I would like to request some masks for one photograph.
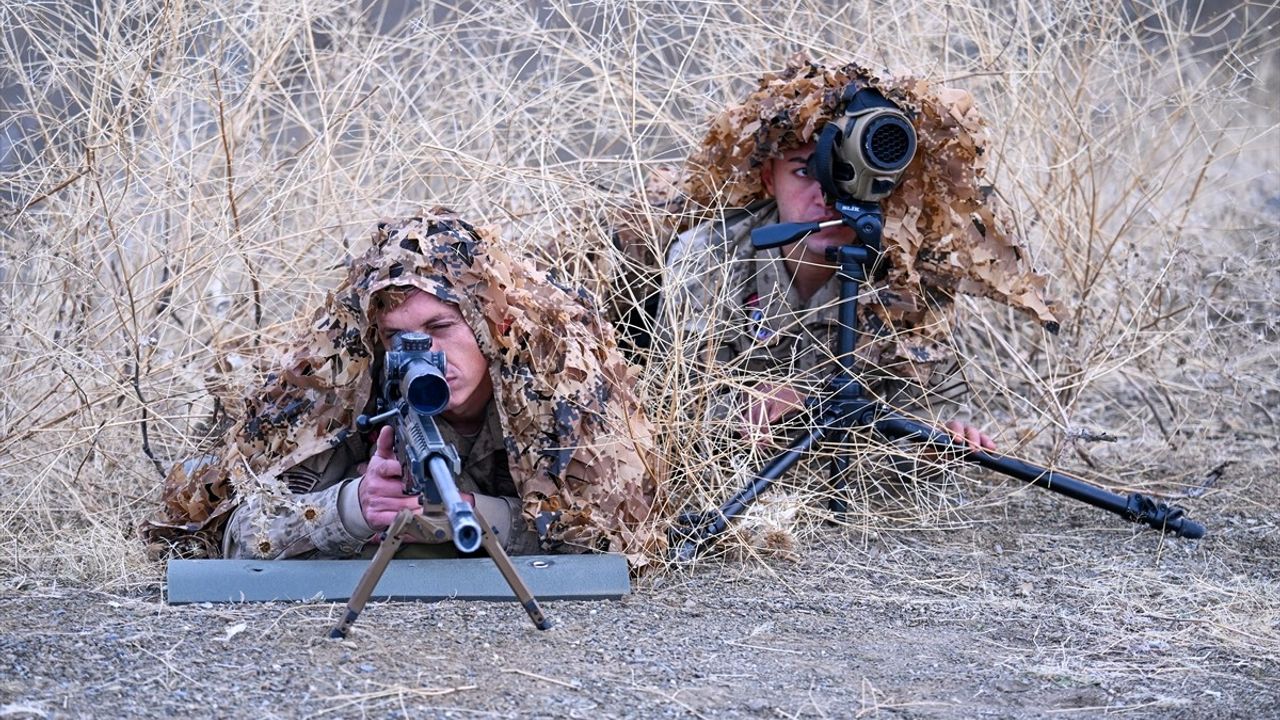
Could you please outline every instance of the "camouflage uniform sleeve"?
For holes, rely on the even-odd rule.
[[[749,296],[758,297],[761,275],[772,265],[751,245],[751,230],[777,222],[776,204],[765,201],[705,223],[681,234],[669,252],[660,319],[669,334],[670,349],[682,355],[695,368],[713,378],[728,372],[737,378],[736,387],[768,377],[795,378],[799,368],[806,370],[817,364],[828,352],[804,342],[779,343],[781,336],[760,333],[762,317],[745,304]],[[709,397],[704,416],[717,422],[740,414],[752,398],[727,387]],[[805,335],[793,328],[792,334]]]
[[[960,417],[968,411],[965,402],[968,391],[968,385],[959,362],[953,358],[948,362],[930,367],[928,376],[923,382],[888,376],[877,378],[873,389],[883,398],[885,403],[895,409],[925,420],[954,419],[967,419]]]
[[[727,299],[732,293],[728,250],[714,222],[708,222],[680,234],[672,245],[668,256],[658,311],[658,336],[668,350],[675,352],[700,366],[728,361],[740,353],[725,331],[725,309],[732,305]]]
[[[509,555],[520,555],[535,554],[542,551],[540,538],[534,530],[530,528],[521,511],[521,500],[512,496],[492,496],[474,493],[476,513],[490,525],[503,548]]]
[[[458,444],[461,440],[447,423],[439,423],[440,430],[467,458],[463,472],[457,480],[459,490],[473,493],[476,511],[493,530],[503,548],[511,555],[532,554],[541,551],[539,537],[524,517],[517,489],[511,474],[508,455],[504,446],[501,421],[495,403],[490,403],[484,429],[469,447]]]
[[[285,472],[282,478],[293,492],[286,497],[272,497],[257,493],[249,494],[233,513],[227,524],[223,541],[223,556],[229,558],[256,559],[282,559],[294,557],[348,557],[357,555],[370,536],[355,534],[343,523],[341,509],[341,492],[348,483],[341,478],[355,469],[345,446],[324,452]],[[339,480],[326,482],[324,478],[335,477]]]
[[[735,306],[733,299],[740,294],[740,269],[734,267],[730,244],[721,221],[709,221],[680,234],[670,249],[659,310],[660,338],[667,343],[665,349],[683,358],[685,367],[716,377],[749,350],[732,317]],[[742,414],[743,393],[722,390],[708,396],[701,415],[714,423]]]

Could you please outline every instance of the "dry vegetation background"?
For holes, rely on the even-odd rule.
[[[1274,571],[1280,381],[1280,53],[1279,11],[1271,3],[1181,3],[1075,0],[741,3],[645,2],[419,3],[126,1],[6,3],[0,10],[0,324],[0,572],[11,584],[69,584],[120,593],[153,593],[162,570],[148,561],[133,529],[153,508],[163,468],[197,452],[218,385],[252,385],[244,367],[271,349],[340,276],[341,262],[377,219],[443,203],[504,228],[512,242],[541,253],[559,238],[553,261],[606,294],[626,261],[610,249],[605,229],[581,222],[627,203],[656,165],[679,160],[699,140],[707,117],[799,49],[833,64],[854,60],[971,89],[990,125],[994,155],[989,175],[1016,211],[1029,248],[1065,315],[1057,338],[987,301],[963,301],[960,336],[976,419],[1022,456],[1066,468],[1118,490],[1139,489],[1178,499],[1192,514],[1249,527]],[[854,544],[910,528],[962,527],[976,517],[1026,511],[1026,492],[1016,482],[978,476],[854,508]],[[1222,627],[1246,623],[1251,656],[1274,663],[1280,643],[1276,581],[1268,573],[1232,575],[1210,591]],[[700,427],[679,410],[701,389],[660,358],[648,366],[641,381],[673,458],[707,457]],[[683,469],[678,488],[697,506],[718,501],[744,459],[725,454]],[[1032,500],[1051,530],[1061,505]]]

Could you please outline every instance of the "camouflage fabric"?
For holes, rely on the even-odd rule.
[[[371,399],[373,363],[382,349],[369,319],[395,303],[405,287],[415,287],[458,306],[488,360],[511,473],[528,520],[547,512],[557,518],[543,533],[546,540],[582,548],[625,553],[635,569],[663,550],[664,536],[659,527],[660,483],[665,471],[652,450],[653,431],[634,394],[634,378],[588,293],[563,285],[525,260],[506,255],[491,231],[469,225],[439,207],[423,216],[379,225],[367,252],[352,262],[347,279],[330,296],[279,371],[246,405],[246,415],[231,429],[219,461],[190,473],[179,463],[165,482],[162,513],[144,528],[148,538],[178,540],[212,550],[228,513],[248,495],[262,495],[264,512],[292,500],[284,472],[307,459],[346,442],[357,415]]]
[[[837,368],[832,344],[838,325],[839,282],[829,281],[808,299],[801,299],[791,283],[780,249],[758,250],[751,245],[750,230],[778,222],[775,203],[765,201],[684,232],[672,246],[659,320],[668,344],[684,349],[688,361],[714,357],[715,364],[776,382],[784,382],[807,395],[820,388]],[[954,365],[954,356],[945,341],[950,329],[950,297],[921,294],[899,295],[883,283],[863,284],[858,303],[857,367],[862,384],[892,404],[918,411],[934,400],[950,402],[956,398],[935,396]],[[904,324],[911,330],[905,333],[896,323]]]
[[[883,250],[890,269],[883,289],[898,297],[923,299],[921,288],[933,288],[991,298],[1029,314],[1053,333],[1059,323],[1044,293],[1046,279],[1032,270],[1008,209],[984,177],[988,153],[985,125],[969,93],[910,76],[884,77],[854,63],[831,69],[797,54],[783,71],[761,76],[756,90],[712,118],[704,139],[682,168],[655,173],[646,185],[644,201],[619,210],[613,219],[619,247],[639,260],[645,259],[640,248],[648,248],[649,256],[666,257],[665,240],[733,209],[746,208],[767,199],[758,171],[767,158],[814,140],[822,127],[842,111],[840,99],[847,85],[874,87],[910,115],[918,137],[917,152],[896,190],[882,203],[885,220]],[[886,306],[887,320],[905,332],[913,332],[909,317],[919,303],[908,303],[899,310]],[[658,238],[657,253],[643,238]]]

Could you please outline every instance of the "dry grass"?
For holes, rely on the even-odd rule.
[[[94,9],[79,4],[35,3],[0,8],[0,77],[7,105],[0,151],[0,300],[5,328],[0,381],[0,548],[8,572],[117,589],[152,585],[158,577],[131,531],[151,510],[163,467],[198,451],[218,387],[251,385],[244,368],[287,334],[290,323],[335,283],[345,252],[380,218],[439,203],[505,227],[512,242],[538,253],[559,237],[552,261],[605,294],[629,262],[609,248],[606,229],[582,224],[626,203],[655,165],[680,159],[699,138],[705,117],[798,49],[831,62],[855,61],[932,76],[973,90],[992,128],[994,180],[1016,210],[1035,262],[1049,274],[1065,320],[1060,337],[1046,337],[1021,317],[982,301],[963,301],[958,333],[976,419],[1030,459],[1050,459],[1114,487],[1194,494],[1213,470],[1229,460],[1261,468],[1276,459],[1278,246],[1280,219],[1277,10],[1243,2],[1228,16],[1184,16],[1157,2],[803,3],[766,9],[753,3],[542,3],[469,8],[430,0],[402,18],[360,12],[347,2],[233,4],[126,1]],[[658,358],[641,379],[670,456],[680,460],[675,491],[694,507],[715,505],[762,456],[733,448],[728,430],[707,429],[698,408],[725,381]],[[848,522],[868,537],[906,527],[948,527],[1008,498],[971,479],[893,487],[866,481]],[[1249,508],[1247,497],[1277,499],[1274,476],[1245,472],[1207,496]],[[1259,607],[1230,608],[1236,597],[1259,598],[1246,584],[1197,590],[1230,617],[1256,616]],[[794,529],[813,527],[811,487],[781,488],[802,502],[774,506]],[[1221,628],[1276,640],[1275,623],[1253,630]]]

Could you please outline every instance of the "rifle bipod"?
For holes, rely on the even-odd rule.
[[[744,487],[715,510],[680,515],[668,533],[674,560],[691,560],[727,529],[730,522],[742,516],[757,498],[802,457],[833,435],[844,435],[855,429],[864,429],[889,440],[900,439],[946,451],[961,459],[1067,496],[1162,531],[1192,539],[1204,536],[1205,527],[1184,516],[1184,509],[1164,504],[1137,492],[1124,497],[1062,473],[1014,458],[969,448],[966,444],[953,441],[947,432],[898,414],[867,396],[855,377],[852,365],[857,338],[857,299],[860,283],[866,280],[878,261],[882,219],[878,203],[840,201],[834,204],[842,217],[838,220],[774,225],[752,231],[752,243],[759,249],[781,246],[828,225],[844,224],[855,229],[859,244],[827,249],[828,259],[839,262],[838,276],[841,282],[836,347],[840,371],[829,381],[824,395],[810,402],[816,404],[818,421],[763,467]],[[848,458],[835,458],[833,471],[848,463]],[[839,511],[841,500],[832,497],[831,509]]]
[[[411,529],[424,538],[450,539],[451,529],[449,523],[442,513],[430,513],[431,507],[425,507],[423,514],[416,514],[408,509],[402,509],[382,536],[382,542],[349,600],[343,617],[329,632],[329,638],[341,639],[345,637],[363,609],[394,555]],[[488,524],[477,511],[476,518],[483,529],[481,543],[538,630],[547,630],[553,625],[544,615],[536,599],[526,585]]]

